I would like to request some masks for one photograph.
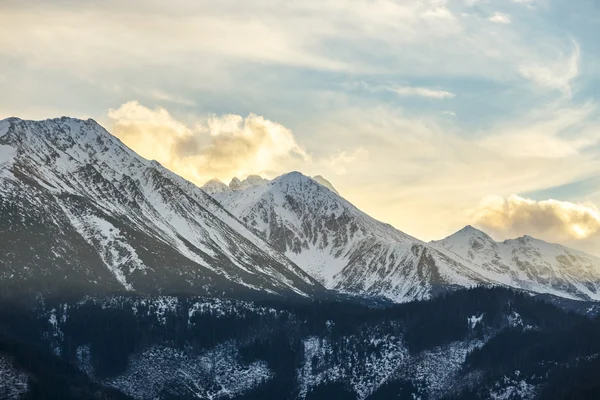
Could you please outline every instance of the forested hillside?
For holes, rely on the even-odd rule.
[[[375,308],[349,302],[249,302],[191,297],[120,297],[33,301],[27,304],[3,302],[0,311],[2,338],[0,352],[14,379],[22,383],[24,399],[42,390],[50,398],[79,398],[196,399],[443,399],[524,399],[595,398],[599,376],[596,357],[600,352],[600,323],[582,315],[565,311],[530,296],[504,289],[477,288],[455,292],[432,300]]]

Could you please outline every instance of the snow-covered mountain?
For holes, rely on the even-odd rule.
[[[321,285],[251,231],[202,190],[153,161],[142,158],[92,120],[63,118],[41,121],[27,121],[11,117],[0,122],[0,281],[6,290],[61,291],[112,291],[133,290],[149,293],[188,293],[210,295],[263,293],[310,296],[323,290]]]
[[[448,249],[481,268],[491,278],[504,285],[539,293],[546,293],[568,298],[588,300],[600,300],[600,258],[557,244],[550,243],[528,236],[497,242],[485,233],[468,225],[454,234],[442,240],[432,242],[432,244]]]
[[[484,284],[500,285],[582,300],[599,300],[600,263],[597,258],[564,247],[524,238],[505,242],[502,247],[481,232],[469,227],[442,241],[426,243],[372,218],[338,195],[329,182],[307,177],[295,171],[281,176],[269,182],[236,190],[211,190],[210,186],[204,186],[206,190],[227,209],[298,265],[329,288],[349,293],[381,296],[400,302],[428,298],[440,290]],[[475,239],[480,235],[486,236],[486,240]]]
[[[429,297],[440,289],[448,287],[469,287],[488,280],[473,268],[466,268],[456,255],[443,248],[437,248],[397,230],[390,225],[375,220],[338,195],[336,191],[298,172],[292,172],[279,177],[268,183],[241,190],[223,191],[213,191],[212,195],[226,208],[312,276],[320,280],[326,287],[348,293],[381,296],[397,301],[407,301]]]

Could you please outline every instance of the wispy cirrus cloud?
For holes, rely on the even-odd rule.
[[[402,97],[407,96],[412,96],[435,99],[447,99],[457,97],[454,93],[442,89],[404,85],[400,85],[388,83],[383,84],[366,82],[367,81],[359,81],[357,82],[347,83],[346,86],[350,88],[358,88],[373,92],[390,92]]]
[[[453,98],[457,95],[448,91],[442,90],[433,89],[421,87],[397,86],[391,86],[385,89],[401,96],[416,96],[429,98],[436,99],[440,99]]]
[[[558,90],[565,94],[569,99],[572,95],[572,82],[579,76],[580,52],[580,45],[575,41],[573,41],[573,50],[569,56],[563,57],[552,63],[540,65],[541,64],[523,65],[519,68],[521,74],[542,88]]]

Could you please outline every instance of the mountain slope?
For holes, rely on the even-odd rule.
[[[0,281],[9,290],[60,291],[111,291],[134,290],[152,293],[189,293],[210,295],[256,293],[311,295],[323,288],[295,265],[250,231],[202,190],[169,171],[156,162],[143,159],[92,120],[85,121],[65,118],[42,121],[28,121],[12,118],[0,122],[0,213],[4,216],[0,222]]]
[[[499,283],[512,287],[540,293],[546,293],[567,298],[587,300],[600,300],[600,258],[557,244],[548,243],[541,240],[526,236],[501,242],[497,242],[485,233],[470,226],[468,226],[443,240],[431,242],[435,245],[443,247],[472,262],[488,273],[493,274]]]
[[[474,268],[467,268],[459,257],[443,248],[439,249],[401,232],[389,225],[375,220],[356,208],[329,188],[297,172],[293,172],[277,178],[267,184],[240,190],[213,192],[213,196],[229,211],[255,230],[278,250],[330,288],[348,293],[381,296],[397,301],[407,301],[429,297],[438,290],[448,287],[463,287],[490,281]]]

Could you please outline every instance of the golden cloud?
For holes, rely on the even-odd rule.
[[[307,161],[310,157],[297,143],[292,132],[282,125],[251,113],[245,118],[237,115],[212,116],[193,128],[176,120],[164,108],[150,109],[133,101],[124,104],[117,109],[109,110],[108,117],[114,121],[113,134],[145,158],[156,160],[171,170],[200,185],[212,177],[227,179],[233,176],[246,176],[252,174],[266,174],[270,171],[290,168],[295,161]]]
[[[527,234],[547,240],[568,242],[588,239],[600,235],[600,211],[593,203],[577,204],[565,201],[551,200],[537,201],[513,195],[506,198],[494,196],[484,199],[474,213],[475,224],[484,229],[501,236],[518,236]]]

